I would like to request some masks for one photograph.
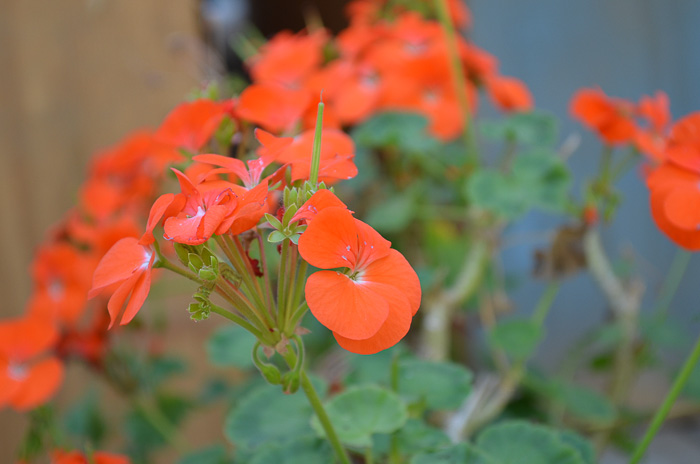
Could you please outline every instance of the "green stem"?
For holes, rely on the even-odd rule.
[[[287,294],[287,288],[289,280],[289,239],[284,239],[281,245],[281,252],[279,264],[277,287],[277,304],[278,308],[277,317],[277,326],[282,332],[285,328],[285,322],[287,318],[286,312],[288,295]]]
[[[211,311],[222,316],[239,325],[244,328],[250,332],[259,340],[264,339],[263,333],[257,328],[252,325],[247,321],[243,318],[230,311],[227,310],[212,303],[210,303]]]
[[[458,102],[462,111],[464,120],[463,140],[467,151],[467,158],[470,163],[475,166],[479,164],[478,154],[473,131],[472,118],[467,90],[467,79],[460,59],[458,45],[457,34],[450,16],[448,4],[447,0],[438,0],[435,2],[438,17],[446,37],[451,71]]]
[[[260,233],[256,233],[256,237],[258,244],[260,255],[262,271],[264,279],[265,294],[265,298],[267,303],[267,307],[271,309],[275,306],[274,298],[272,293],[272,289],[267,261],[266,254],[262,237]]]
[[[485,404],[483,408],[473,415],[463,428],[465,434],[469,435],[498,416],[508,403],[512,397],[521,381],[525,372],[527,360],[522,360],[513,364],[509,369],[490,401]],[[555,281],[550,282],[538,303],[532,317],[532,321],[541,327],[548,313],[551,308],[559,288],[559,283]]]
[[[391,390],[398,393],[399,387],[399,360],[398,351],[394,351],[392,358],[390,379],[391,383]],[[390,442],[390,451],[389,460],[391,464],[399,464],[401,460],[401,456],[399,448],[398,432],[391,433]]]
[[[670,390],[664,401],[657,411],[642,440],[636,449],[630,461],[630,464],[636,464],[641,460],[654,437],[664,422],[677,398],[681,393],[696,365],[700,359],[700,337],[698,337],[695,346],[676,377]]]
[[[186,454],[189,448],[187,444],[170,421],[158,407],[142,399],[135,399],[135,407],[142,413],[144,417],[157,431],[168,444],[177,450],[179,454]]]
[[[489,256],[489,247],[485,241],[477,239],[473,242],[468,254],[465,258],[463,266],[451,287],[440,293],[425,309],[421,331],[423,357],[432,360],[444,360],[447,356],[450,341],[449,332],[452,313],[457,305],[467,298],[476,290]]]
[[[235,270],[240,274],[243,282],[248,291],[247,293],[254,301],[248,305],[262,321],[270,328],[274,327],[274,321],[272,320],[267,307],[261,294],[260,288],[256,281],[250,264],[246,258],[242,256],[237,244],[229,236],[216,236],[216,242],[230,261]]]
[[[660,292],[659,298],[654,310],[654,315],[662,317],[667,317],[672,300],[680,284],[692,256],[692,253],[679,248],[676,253]]]
[[[322,129],[324,106],[324,102],[319,102],[318,106],[317,117],[313,146],[313,152],[310,170],[310,176],[309,180],[314,189],[317,188],[320,166],[321,147],[322,135]]]
[[[369,446],[365,449],[365,464],[373,464],[374,460],[372,448],[373,447]]]
[[[639,153],[633,145],[626,153],[624,157],[611,169],[610,176],[610,181],[613,182],[618,179],[619,176],[626,172],[631,165],[636,162],[639,155]]]
[[[319,396],[305,371],[305,366],[302,365],[299,371],[300,375],[301,386],[309,401],[325,432],[327,438],[334,450],[341,464],[352,464],[343,446],[342,445],[321,401]],[[297,361],[297,357],[293,350],[289,349],[284,356],[286,362],[291,369],[295,368]],[[299,350],[304,349],[299,338],[299,340]]]
[[[194,282],[201,284],[202,280],[198,276],[193,273],[182,268],[172,263],[164,257],[158,253],[158,259],[157,263],[155,267],[166,269],[176,273]]]
[[[538,303],[532,315],[532,321],[539,326],[542,326],[546,317],[559,290],[560,286],[558,281],[551,281],[548,285]]]

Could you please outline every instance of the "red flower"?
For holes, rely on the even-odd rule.
[[[281,133],[292,129],[300,120],[311,100],[310,94],[304,90],[289,89],[276,84],[254,84],[247,87],[241,94],[236,111],[237,115],[275,133]]]
[[[57,342],[58,334],[54,326],[47,320],[39,317],[25,316],[25,317],[0,323],[0,407],[8,405],[18,410],[28,410],[41,405],[51,398],[62,382],[64,371],[62,362],[58,358],[51,356],[38,359]]]
[[[589,128],[597,132],[600,137],[607,143],[612,144],[626,143],[632,141],[636,133],[636,128],[632,117],[634,113],[634,105],[626,101],[608,97],[600,89],[582,89],[575,94],[571,102],[570,109],[571,115]]]
[[[372,354],[392,346],[402,339],[409,330],[412,317],[419,308],[421,293],[419,280],[410,265],[400,253],[390,248],[390,243],[368,225],[354,218],[347,209],[340,207],[328,207],[317,214],[299,240],[299,251],[302,257],[313,266],[325,269],[344,269],[343,271],[325,270],[312,274],[306,284],[306,300],[311,311],[318,320],[332,331],[339,344],[347,350],[361,354]]]
[[[486,79],[487,90],[491,99],[498,108],[503,111],[520,111],[524,112],[529,111],[533,108],[533,99],[526,85],[521,81],[515,78],[500,76],[494,76]]]
[[[155,140],[169,147],[183,149],[196,154],[211,138],[223,119],[231,109],[232,102],[216,102],[206,99],[201,99],[195,101],[183,103],[170,112],[155,134]]]
[[[112,247],[102,259],[95,270],[92,287],[87,298],[93,298],[105,289],[118,285],[108,302],[108,311],[110,315],[110,329],[117,319],[123,307],[125,308],[119,324],[124,325],[133,319],[142,306],[150,290],[152,269],[155,259],[155,252],[151,246],[145,246],[139,243],[139,239],[132,237],[128,237],[120,240]]]
[[[77,451],[69,451],[55,450],[51,456],[51,464],[130,464],[131,460],[126,456],[103,452],[98,451],[91,454],[90,458],[86,457],[84,454]]]

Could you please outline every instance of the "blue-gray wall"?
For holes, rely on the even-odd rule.
[[[553,112],[560,117],[562,138],[575,131],[583,135],[582,143],[570,162],[578,183],[595,172],[601,147],[597,139],[568,117],[567,109],[571,95],[581,87],[600,86],[607,94],[633,100],[661,89],[669,94],[674,119],[700,109],[700,0],[512,0],[508,1],[474,0],[468,2],[475,19],[471,35],[475,43],[499,58],[502,73],[515,76],[527,83],[534,95],[537,107]],[[648,210],[648,193],[638,173],[630,172],[621,179],[620,187],[625,200],[614,222],[602,233],[608,253],[618,255],[626,250],[635,250],[636,269],[648,282],[644,309],[649,310],[676,251],[675,247],[654,226]],[[606,316],[605,301],[590,277],[583,275],[567,279],[548,319],[548,338],[539,354],[539,362],[548,365],[561,357],[561,348],[570,344],[572,336],[583,333]],[[691,336],[700,332],[700,258],[693,258],[674,302],[672,310],[673,318],[683,324]],[[525,272],[530,269],[532,252],[541,242],[507,249],[503,255],[506,272]],[[520,314],[530,313],[545,284],[528,284],[516,289],[511,295]],[[546,229],[557,223],[547,214],[531,214],[508,233],[520,235]]]

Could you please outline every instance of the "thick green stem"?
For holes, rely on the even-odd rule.
[[[301,386],[306,395],[324,430],[327,438],[334,450],[341,464],[352,464],[336,433],[334,428],[317,392],[305,371],[305,366],[301,366],[300,375]],[[290,368],[293,370],[297,362],[297,357],[293,350],[289,349],[284,356],[285,360]],[[299,349],[303,350],[303,346],[300,342]]]
[[[281,252],[279,264],[277,287],[277,304],[278,308],[277,317],[277,326],[283,331],[285,327],[285,322],[288,316],[285,311],[287,307],[288,294],[288,286],[290,277],[289,272],[289,239],[285,239],[281,244]]]
[[[452,313],[457,305],[470,296],[476,289],[481,278],[488,256],[488,246],[484,240],[475,240],[465,260],[462,268],[453,285],[448,289],[440,293],[425,309],[421,335],[422,357],[432,360],[444,360],[448,355],[450,337],[449,333]]]
[[[478,154],[473,129],[472,118],[469,99],[467,92],[467,81],[460,57],[459,52],[457,35],[450,14],[447,0],[436,0],[436,6],[437,14],[446,37],[451,72],[457,98],[460,107],[462,112],[464,121],[463,138],[467,154],[467,158],[470,163],[475,166],[479,163]]]
[[[630,461],[630,464],[636,464],[641,460],[654,437],[664,422],[677,398],[682,391],[700,358],[700,337],[698,337],[695,346],[676,377],[670,390],[664,401],[657,411],[642,440],[636,449]]]
[[[310,170],[310,176],[309,180],[314,189],[317,187],[320,167],[322,132],[324,106],[324,102],[319,102],[318,106],[317,117],[313,146],[312,160]]]

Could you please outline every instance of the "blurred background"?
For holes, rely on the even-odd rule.
[[[30,292],[28,274],[33,252],[47,230],[73,204],[91,155],[139,127],[153,127],[191,91],[228,70],[240,69],[241,64],[229,47],[230,38],[250,22],[267,37],[283,29],[299,30],[314,14],[335,32],[344,26],[342,0],[293,1],[289,0],[153,0],[145,3],[110,0],[1,0],[0,5],[0,141],[0,239],[3,264],[0,268],[0,318],[19,315]],[[560,117],[562,140],[571,134],[581,134],[581,145],[571,161],[578,184],[597,167],[600,144],[567,116],[570,96],[581,87],[600,86],[607,94],[636,101],[641,95],[663,90],[669,94],[674,119],[700,108],[700,2],[693,0],[591,0],[584,2],[563,2],[556,0],[469,1],[474,20],[469,36],[480,47],[499,58],[503,74],[521,78],[532,90],[537,106]],[[621,181],[624,198],[615,222],[602,232],[609,254],[626,257],[647,282],[645,308],[649,308],[677,250],[654,226],[648,210],[648,193],[637,172],[629,172]],[[549,335],[537,358],[541,366],[553,366],[561,357],[561,348],[606,317],[605,301],[590,277],[583,275],[566,280],[548,321]],[[504,249],[503,266],[508,274],[528,274],[532,267],[532,253],[546,241],[542,234],[558,224],[546,214],[531,214],[506,233],[518,244]],[[700,331],[696,302],[700,261],[693,259],[673,303],[672,316],[692,337]],[[22,433],[19,415],[0,411],[0,449],[14,449]],[[545,286],[537,283],[514,287],[511,296],[517,312],[528,313]],[[201,352],[199,342],[208,332],[200,327],[193,332],[187,318],[173,318],[174,330],[181,330],[188,350]],[[666,385],[664,379],[650,378],[636,394],[655,403]],[[670,362],[679,359],[690,345],[690,338],[667,352]],[[657,457],[654,462],[684,462]]]

